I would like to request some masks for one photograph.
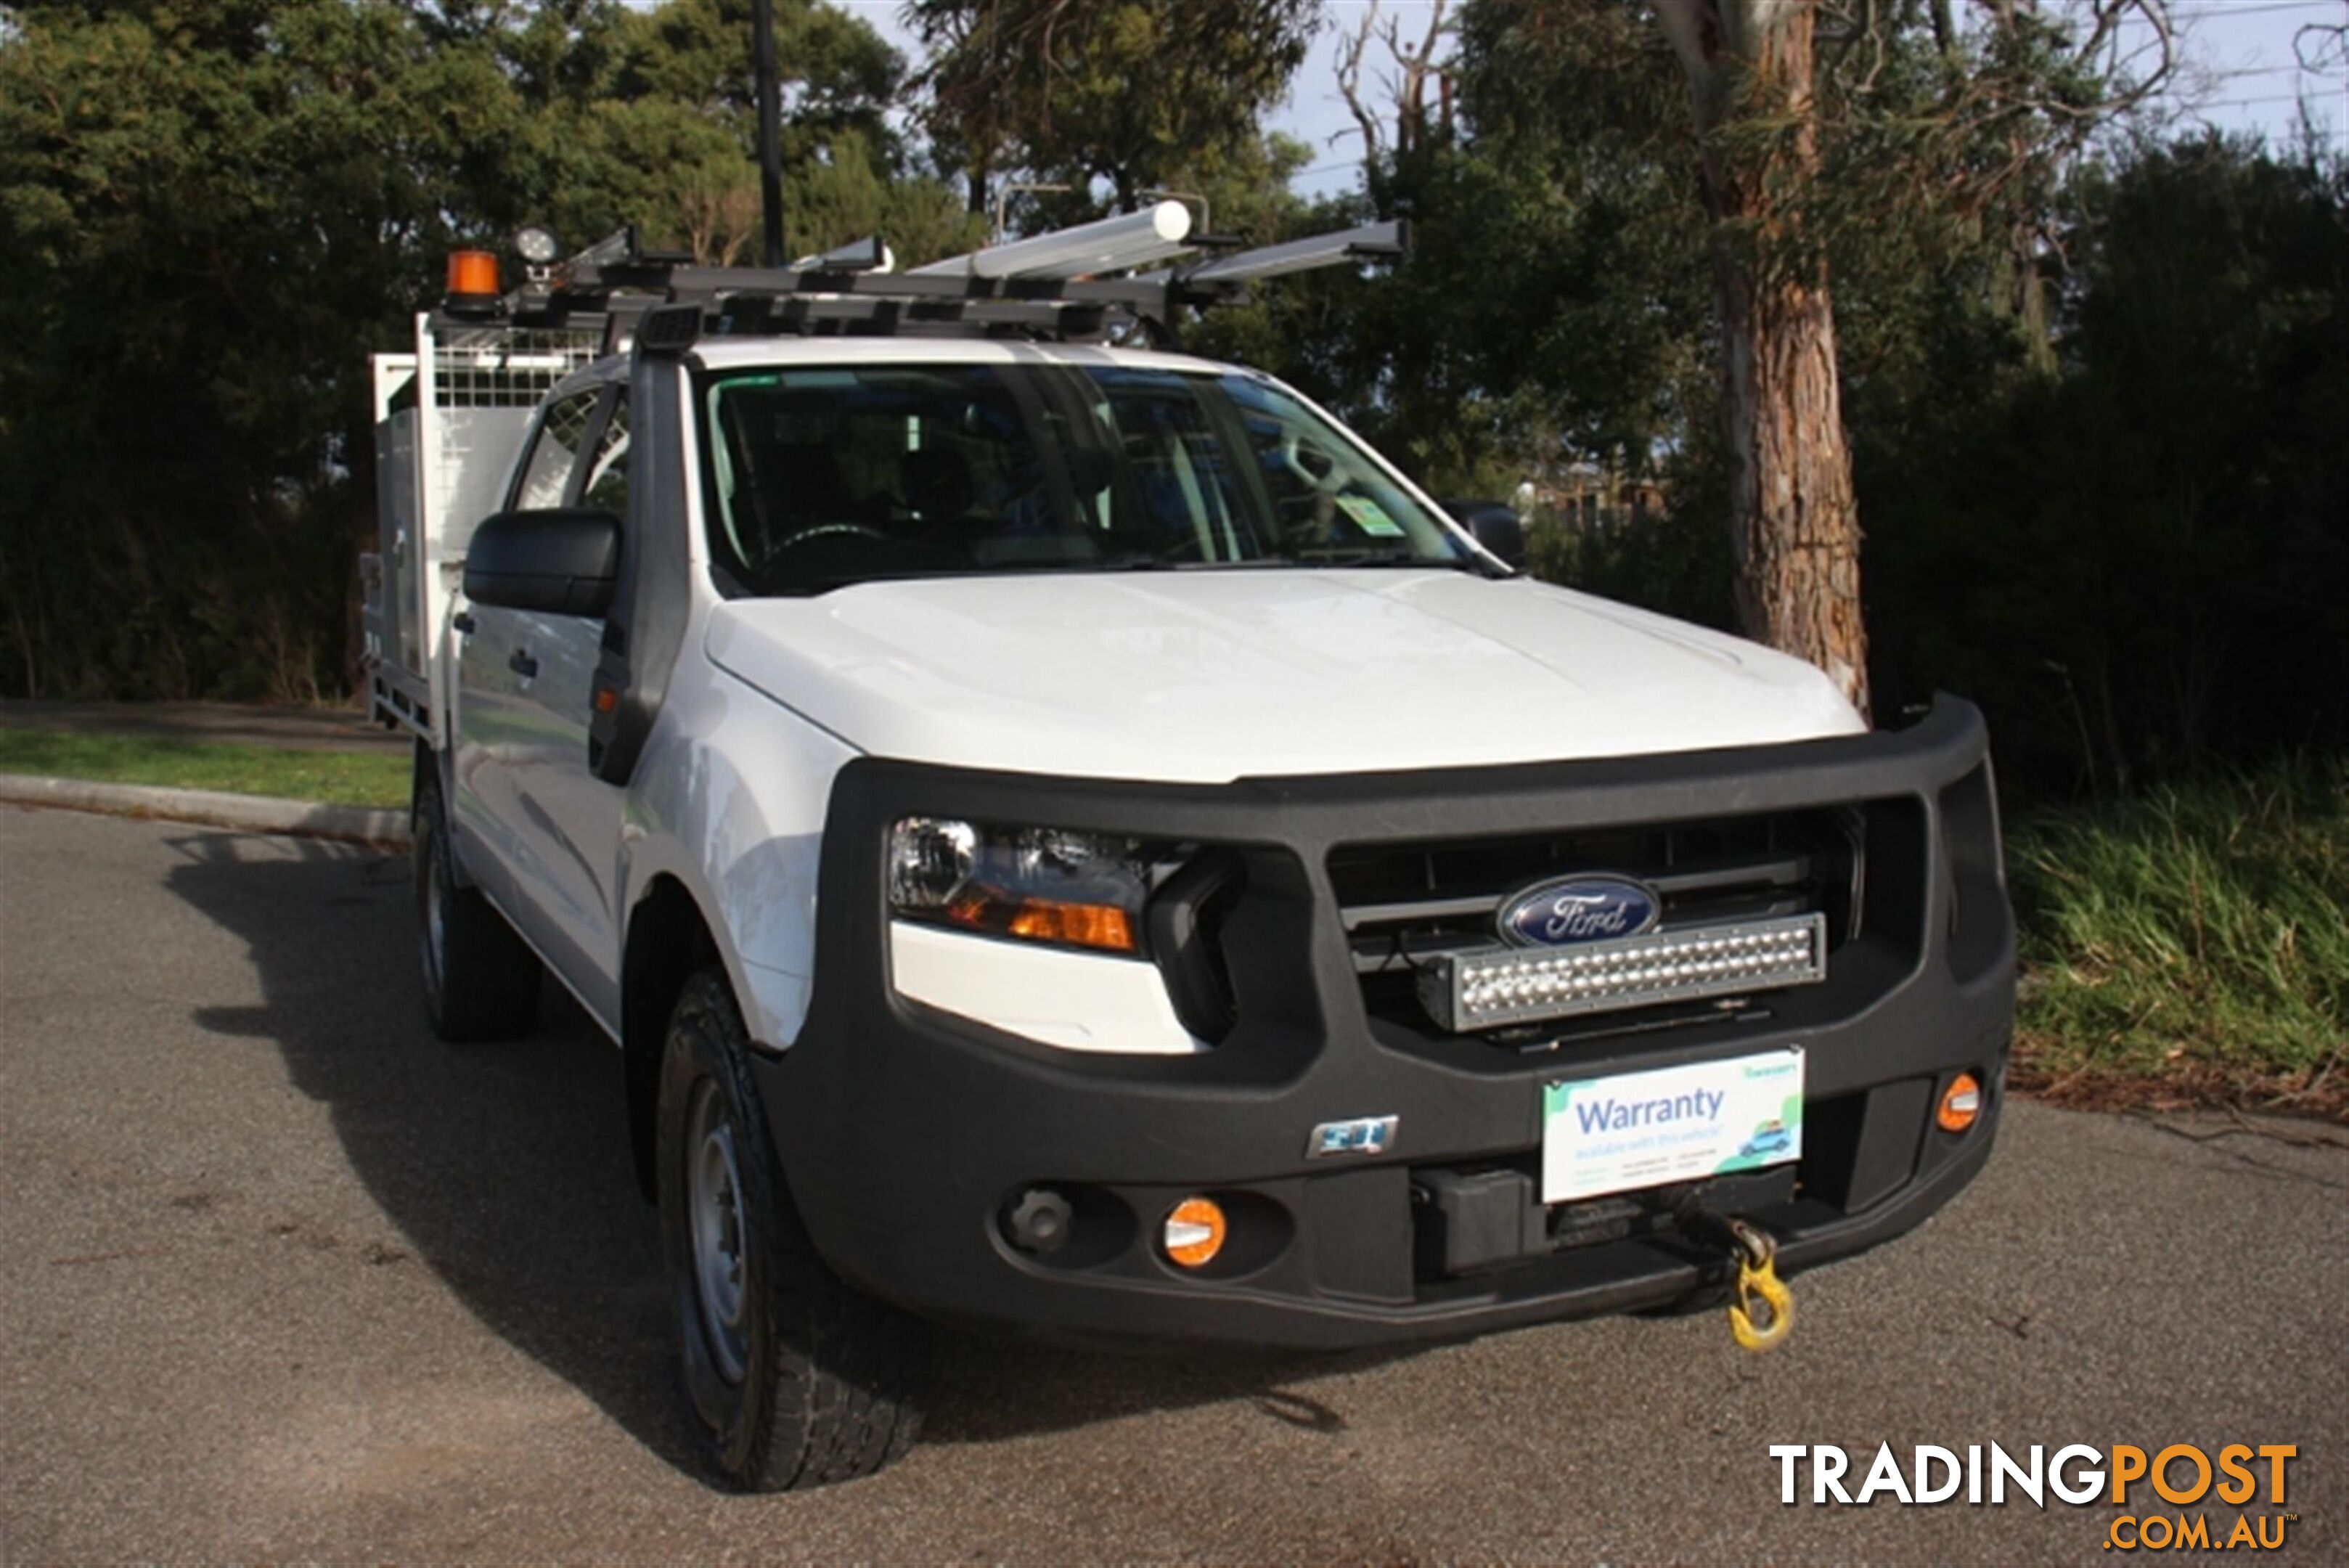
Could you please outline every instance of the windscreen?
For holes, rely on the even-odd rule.
[[[713,554],[729,589],[751,596],[808,595],[872,579],[1042,570],[1087,571],[1395,565],[1481,568],[1481,559],[1427,508],[1402,491],[1354,439],[1275,384],[1257,377],[1124,367],[888,364],[719,373],[703,381],[704,450]]]

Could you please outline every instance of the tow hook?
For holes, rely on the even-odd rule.
[[[1734,1340],[1744,1349],[1757,1353],[1775,1348],[1788,1337],[1794,1322],[1791,1292],[1775,1272],[1775,1240],[1748,1220],[1724,1216],[1692,1199],[1682,1205],[1675,1217],[1681,1230],[1699,1245],[1723,1248],[1735,1267],[1734,1298],[1726,1311]]]

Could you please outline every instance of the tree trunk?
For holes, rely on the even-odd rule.
[[[1833,315],[1824,259],[1803,232],[1802,202],[1820,167],[1813,98],[1813,0],[1661,0],[1660,14],[1691,78],[1709,204],[1715,221],[1716,292],[1723,333],[1725,431],[1734,466],[1732,520],[1738,560],[1737,600],[1742,629],[1755,640],[1806,659],[1825,671],[1865,715],[1868,708],[1866,639],[1859,592],[1860,533],[1840,404]]]
[[[1761,275],[1735,257],[1724,256],[1716,270],[1726,369],[1724,416],[1734,464],[1733,525],[1738,552],[1737,604],[1743,632],[1756,640],[1806,659],[1827,673],[1865,715],[1868,706],[1865,634],[1859,592],[1859,528],[1840,407],[1832,309],[1825,285]]]

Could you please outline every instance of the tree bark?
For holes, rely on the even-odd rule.
[[[1755,640],[1806,659],[1825,671],[1865,715],[1868,711],[1867,642],[1859,597],[1860,532],[1840,402],[1833,313],[1825,262],[1804,232],[1803,200],[1821,171],[1812,89],[1815,12],[1812,0],[1660,0],[1659,15],[1690,77],[1714,232],[1716,294],[1723,335],[1725,433],[1733,462],[1733,516],[1741,629]]]

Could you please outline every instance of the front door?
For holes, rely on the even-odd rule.
[[[610,1026],[618,1025],[618,924],[615,900],[625,791],[594,777],[587,763],[594,675],[600,657],[604,621],[582,617],[517,615],[514,628],[532,674],[520,690],[521,742],[514,776],[519,829],[538,885],[533,940],[564,969],[585,1002]],[[567,504],[627,515],[628,413],[625,387],[612,389],[612,400],[566,494]]]

